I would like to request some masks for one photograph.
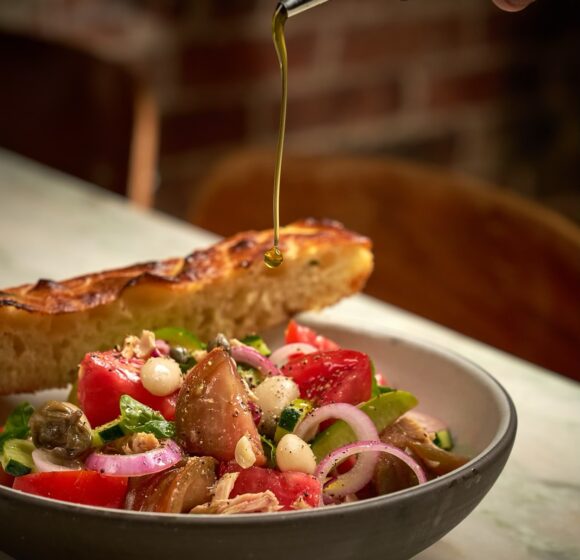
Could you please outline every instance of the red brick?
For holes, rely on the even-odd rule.
[[[505,90],[506,77],[504,71],[480,71],[466,74],[440,77],[435,78],[430,86],[429,95],[429,105],[436,108],[458,106],[466,104],[484,102],[501,96]]]
[[[287,123],[289,131],[297,129],[329,124],[349,123],[355,120],[379,116],[391,113],[400,106],[400,93],[398,85],[395,81],[390,80],[383,83],[368,86],[364,85],[338,89],[305,97],[296,98],[291,96],[289,100]],[[279,106],[276,104],[272,122],[278,124]]]
[[[244,107],[234,107],[203,109],[167,115],[163,118],[161,136],[161,151],[165,154],[176,153],[198,148],[203,148],[213,145],[220,145],[238,141],[244,137],[247,131],[246,117]]]
[[[226,42],[212,44],[201,41],[193,42],[186,46],[182,54],[182,81],[189,85],[198,85],[249,82],[262,76],[278,74],[279,70],[274,47],[271,41],[230,40]],[[295,37],[288,41],[289,56],[293,70],[301,67],[311,62],[315,43],[315,36],[312,32]]]
[[[388,23],[377,26],[357,26],[346,33],[344,45],[344,60],[348,63],[359,63],[363,61],[372,61],[389,59],[408,55],[413,56],[420,52],[429,51],[433,49],[445,49],[456,48],[474,42],[468,23],[464,19],[456,18],[451,18],[443,20],[428,22]]]

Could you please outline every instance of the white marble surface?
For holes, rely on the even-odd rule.
[[[503,384],[514,400],[519,415],[519,429],[512,455],[501,477],[486,498],[466,520],[439,542],[416,557],[421,560],[576,560],[580,557],[580,385],[394,307],[363,296],[355,296],[324,312],[326,316],[360,322],[377,329],[394,328],[453,349],[487,369]],[[9,286],[46,277],[57,279],[106,267],[126,265],[138,261],[185,254],[214,240],[213,235],[156,213],[143,212],[129,208],[124,200],[99,191],[89,185],[0,151],[0,286]]]

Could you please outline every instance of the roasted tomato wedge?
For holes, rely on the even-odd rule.
[[[159,397],[155,396],[145,389],[141,382],[140,372],[145,360],[134,358],[128,360],[122,356],[120,352],[112,350],[111,351],[90,353],[85,356],[80,366],[78,384],[78,398],[79,404],[93,427],[104,424],[116,418],[119,414],[119,399],[123,394],[127,394],[142,403],[160,412],[168,420],[172,420],[175,414],[175,405],[177,397],[177,392],[166,397]]]
[[[321,484],[315,477],[304,473],[291,471],[283,472],[267,468],[253,467],[242,470],[236,463],[229,463],[223,470],[227,472],[240,472],[230,495],[232,498],[239,495],[249,493],[259,493],[268,490],[273,492],[284,510],[298,509],[305,506],[318,507],[321,491]]]
[[[179,393],[176,407],[175,420],[178,441],[189,454],[212,456],[221,461],[228,461],[234,459],[236,445],[241,437],[246,436],[250,439],[256,458],[256,465],[264,465],[266,460],[248,402],[248,393],[236,368],[235,362],[223,348],[219,347],[213,350],[189,372]]]
[[[317,333],[308,327],[301,325],[292,320],[288,324],[285,333],[285,340],[286,344],[295,343],[307,343],[322,351],[328,351],[337,350],[341,347],[333,341]]]
[[[128,481],[127,477],[114,477],[102,475],[96,472],[79,470],[80,471],[49,472],[36,473],[18,477],[14,481],[13,488],[28,493],[74,503],[112,508],[123,508],[127,491]]]
[[[145,511],[171,513],[187,513],[194,507],[211,500],[211,488],[215,482],[215,476],[216,460],[210,457],[189,457],[182,464],[157,474],[147,477],[138,477],[131,480],[126,502],[126,508],[138,511]]]
[[[320,406],[336,402],[356,405],[367,400],[371,397],[372,383],[372,368],[370,359],[366,354],[351,350],[335,350],[335,351],[312,353],[288,362],[282,369],[283,374],[294,379],[298,385],[303,398],[313,401],[315,405]]]

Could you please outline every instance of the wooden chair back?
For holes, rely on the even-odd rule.
[[[400,161],[335,157],[288,157],[284,161],[280,219],[285,223],[306,216],[335,218],[349,227],[370,237],[374,243],[375,270],[367,286],[367,293],[533,362],[580,380],[580,229],[574,224],[535,204],[473,179]],[[272,153],[244,152],[221,162],[201,185],[191,207],[190,218],[193,223],[223,235],[246,229],[271,227],[271,206],[274,157]]]
[[[94,52],[89,52],[75,46],[0,31],[0,74],[4,77],[0,93],[0,146],[36,160],[128,197],[137,205],[147,207],[152,205],[156,174],[158,134],[158,119],[156,103],[150,88],[129,66],[118,61],[108,60]]]

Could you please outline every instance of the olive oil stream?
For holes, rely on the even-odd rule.
[[[273,216],[274,234],[273,247],[264,253],[264,263],[270,268],[277,268],[283,261],[283,255],[279,248],[279,213],[280,191],[281,174],[286,122],[287,100],[288,63],[284,32],[284,27],[288,16],[285,7],[280,4],[274,14],[272,27],[273,39],[280,67],[282,88],[278,141],[277,145],[273,197]]]

